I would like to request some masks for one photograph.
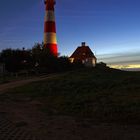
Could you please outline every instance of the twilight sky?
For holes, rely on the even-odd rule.
[[[71,55],[74,50],[83,42],[87,43],[93,51],[97,57],[98,61],[103,61],[110,65],[114,67],[124,68],[140,68],[140,4],[140,0],[56,0],[55,13],[56,16],[58,48],[61,55]],[[44,5],[43,0],[0,0],[0,50],[11,47],[12,48],[31,48],[35,42],[42,42],[43,38],[44,18]]]

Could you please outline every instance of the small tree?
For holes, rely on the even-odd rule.
[[[31,55],[30,50],[27,51],[23,49],[23,50],[16,49],[18,50],[10,49],[6,49],[2,51],[0,57],[0,61],[5,64],[5,68],[8,72],[12,72],[15,73],[19,72],[19,71],[24,69],[27,70],[31,68]]]

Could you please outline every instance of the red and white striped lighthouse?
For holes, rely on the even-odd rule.
[[[57,44],[56,33],[55,17],[54,10],[55,0],[47,0],[43,1],[45,2],[45,16],[44,31],[44,47],[47,48],[52,55],[57,56],[58,54]]]

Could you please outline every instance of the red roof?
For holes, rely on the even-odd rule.
[[[84,60],[82,59],[91,58],[95,58],[96,60],[96,58],[94,54],[88,46],[81,46],[79,47],[78,47],[70,57],[71,58],[80,59]]]

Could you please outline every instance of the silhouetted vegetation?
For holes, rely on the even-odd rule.
[[[78,67],[80,67],[83,65],[75,64],[71,64],[68,58],[69,57],[64,56],[56,57],[50,54],[48,49],[47,51],[47,49],[42,46],[44,46],[42,42],[42,44],[36,43],[32,49],[31,50],[19,49],[7,49],[3,50],[0,54],[0,63],[4,63],[5,64],[5,68],[8,73],[15,73],[19,74],[23,72],[30,74],[34,74],[51,73],[62,72],[74,69]]]
[[[5,49],[7,50],[3,50],[0,55],[0,62],[5,64],[5,68],[8,72],[12,72],[15,73],[20,71],[21,70],[29,70],[31,67],[31,63],[30,65],[31,61],[30,50],[25,51],[23,48],[23,50],[17,49],[18,50],[10,49]]]

